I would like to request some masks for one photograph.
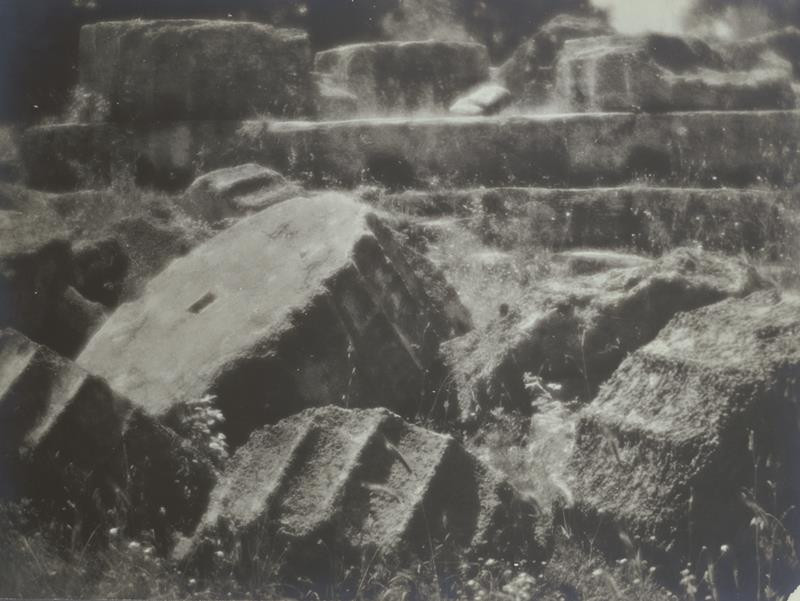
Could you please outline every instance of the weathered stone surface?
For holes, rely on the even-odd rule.
[[[300,187],[288,181],[276,171],[253,163],[249,163],[234,167],[219,169],[206,174],[196,179],[183,195],[182,206],[189,215],[196,216],[213,223],[226,218],[240,216],[267,208],[277,203],[299,195],[303,191]]]
[[[511,103],[511,93],[504,87],[500,85],[489,83],[480,86],[456,100],[450,108],[450,112],[457,115],[470,116],[491,115],[499,112]]]
[[[342,561],[352,561],[365,552],[381,557],[429,557],[431,543],[448,537],[449,544],[485,556],[533,560],[546,558],[546,542],[538,536],[536,506],[523,500],[508,483],[462,448],[453,438],[409,424],[387,410],[351,410],[327,407],[309,410],[253,433],[247,443],[237,451],[213,492],[208,509],[193,538],[180,544],[175,553],[180,557],[194,556],[195,561],[211,560],[216,547],[226,553],[241,545],[234,556],[242,575],[252,571],[266,555],[277,565],[313,580],[327,575],[331,548]]]
[[[329,83],[347,90],[357,98],[359,115],[368,116],[436,111],[441,112],[447,109],[457,96],[489,76],[489,58],[484,46],[472,43],[432,41],[412,41],[408,42],[380,42],[349,45],[318,53],[315,58],[315,71],[323,75]]]
[[[152,415],[165,415],[180,405],[214,393],[227,419],[228,433],[233,443],[241,442],[252,429],[307,407],[331,403],[384,405],[410,415],[425,405],[426,394],[435,386],[435,362],[438,343],[469,328],[469,316],[450,287],[427,261],[403,248],[387,225],[367,208],[342,195],[332,193],[286,201],[243,220],[170,265],[151,281],[140,300],[121,306],[92,339],[78,361],[93,372],[107,377],[114,388]]]
[[[28,129],[23,136],[22,152],[30,183],[35,187],[68,187],[89,179],[103,179],[113,170],[136,166],[139,181],[170,185],[180,181],[187,185],[203,170],[256,161],[314,186],[352,186],[373,181],[397,187],[564,185],[583,186],[614,185],[639,181],[676,186],[707,186],[792,185],[800,181],[798,142],[800,135],[800,111],[753,111],[656,114],[599,114],[469,117],[360,119],[334,122],[202,122],[165,126],[156,133],[126,132],[112,125],[43,126]],[[117,157],[112,148],[126,149]],[[149,171],[162,177],[141,175]]]
[[[82,86],[108,99],[111,109],[110,118],[115,121],[135,121],[140,122],[201,119],[239,119],[264,113],[279,116],[308,114],[311,100],[311,53],[307,36],[297,30],[279,29],[253,22],[169,20],[165,21],[131,21],[97,23],[82,27],[80,45],[80,73]]]
[[[103,123],[83,124],[59,124],[45,127],[32,135],[22,133],[20,151],[26,171],[26,183],[33,188],[60,192],[83,188],[103,188],[120,178],[130,178],[141,187],[155,187],[170,191],[184,190],[197,177],[208,170],[248,161],[229,159],[225,151],[240,125],[237,121],[218,120],[169,123],[154,123],[145,128],[128,128],[118,124]]]
[[[695,244],[707,249],[729,253],[748,252],[774,261],[789,257],[800,257],[796,242],[800,233],[800,216],[790,193],[778,190],[661,188],[634,186],[612,188],[575,189],[517,188],[458,189],[435,191],[411,191],[377,194],[367,200],[381,209],[424,220],[453,218],[454,225],[474,233],[486,244],[508,251],[543,247],[555,250],[583,247],[614,249],[626,248],[638,252],[659,254],[677,246]]]
[[[30,497],[49,511],[78,513],[65,516],[69,523],[89,529],[74,535],[79,538],[89,536],[94,526],[109,519],[103,512],[119,510],[119,490],[125,491],[127,510],[118,517],[132,534],[149,529],[154,531],[160,545],[165,548],[170,545],[173,529],[189,534],[200,519],[214,481],[213,469],[207,460],[189,443],[139,410],[134,410],[128,401],[111,390],[106,382],[11,329],[0,330],[0,496],[16,498]]]
[[[743,296],[768,284],[746,262],[705,252],[680,249],[641,267],[618,269],[586,277],[556,278],[531,285],[529,292],[502,316],[486,327],[443,344],[442,352],[453,375],[455,402],[454,413],[463,419],[478,417],[481,412],[499,405],[508,408],[529,409],[531,398],[523,386],[525,372],[563,386],[566,396],[591,397],[603,381],[611,375],[626,355],[652,340],[673,316],[733,296]]]
[[[247,124],[240,133],[239,151],[290,176],[295,175],[315,185],[354,185],[367,181],[399,188],[457,185],[595,185],[624,183],[642,180],[673,185],[718,186],[722,184],[741,186],[767,182],[784,185],[800,178],[797,149],[800,126],[800,112],[710,112],[639,115],[635,114],[404,119],[377,119],[319,123],[283,122]]]
[[[744,110],[794,108],[796,104],[792,86],[791,64],[781,59],[762,62],[745,71],[732,71],[727,68],[722,58],[701,40],[652,34],[637,37],[609,36],[570,40],[565,43],[556,67],[556,89],[558,100],[572,110],[585,111],[649,111]]]
[[[556,64],[559,54],[567,40],[581,38],[610,35],[613,31],[605,20],[596,17],[562,14],[549,21],[532,36],[521,44],[512,55],[499,69],[498,77],[512,93],[517,103],[525,105],[544,105],[552,101],[555,90],[556,72]]]
[[[108,462],[113,450],[119,447],[122,437],[121,419],[126,402],[113,393],[104,381],[90,375],[69,361],[11,329],[2,329],[0,335],[0,469],[3,473],[0,485],[12,487],[5,492],[17,497],[25,494],[50,498],[63,498],[63,488],[76,484],[68,481],[76,472],[87,477],[94,471],[102,471],[102,464]],[[21,470],[22,464],[33,464],[35,469]],[[91,495],[91,489],[82,492]]]
[[[723,543],[736,549],[752,536],[753,503],[769,503],[769,511],[777,516],[800,499],[798,484],[798,374],[800,370],[800,300],[770,291],[730,300],[675,317],[654,341],[627,358],[583,415],[578,426],[576,448],[569,466],[579,511],[612,527],[651,541],[684,557],[702,545],[718,550]],[[797,516],[789,517],[788,530],[796,532]],[[752,583],[742,571],[741,580],[746,588]],[[752,554],[752,539],[742,551]],[[740,556],[739,570],[747,570]],[[778,562],[789,558],[775,556]]]

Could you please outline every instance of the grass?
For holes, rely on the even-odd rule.
[[[274,566],[265,563],[254,580],[237,580],[227,558],[219,557],[212,579],[196,579],[166,557],[159,557],[146,534],[132,540],[119,525],[107,524],[109,544],[74,542],[69,524],[50,523],[28,502],[0,505],[0,597],[133,598],[225,598],[367,600],[461,599],[479,601],[555,601],[626,600],[727,601],[715,584],[724,571],[732,571],[729,549],[705,550],[693,564],[679,568],[649,564],[630,539],[623,557],[604,557],[590,539],[572,531],[566,520],[555,519],[555,554],[545,563],[508,564],[493,558],[468,557],[432,540],[430,555],[402,567],[375,555],[366,555],[355,565],[343,565],[332,555],[330,583],[282,582]],[[467,445],[492,466],[503,472],[522,493],[532,495],[545,507],[571,502],[569,488],[556,478],[568,456],[575,407],[553,400],[546,386],[529,377],[529,390],[538,412],[531,418],[509,413],[491,413],[478,434],[466,440]],[[486,235],[469,227],[423,233],[416,242],[448,269],[448,276],[476,314],[478,323],[489,322],[502,306],[521,297],[530,280],[551,276],[551,248],[533,247],[512,255],[485,241]],[[798,564],[793,537],[763,491],[770,489],[768,478],[758,470],[762,462],[753,443],[753,486],[747,497],[753,516],[753,552],[758,564],[758,601],[786,601],[775,579],[782,563]],[[126,211],[156,213],[167,199],[120,180],[108,194],[117,199],[107,219],[118,218]],[[217,462],[225,461],[227,447],[208,426],[208,407],[204,403],[188,417],[187,437],[205,444]],[[522,222],[510,235],[514,240],[529,235]],[[418,225],[409,217],[406,229],[410,236],[419,234]],[[463,248],[475,249],[480,256],[461,254]],[[796,269],[788,257],[781,269]],[[501,237],[501,245],[512,244]]]
[[[366,557],[359,566],[338,566],[337,578],[326,586],[300,582],[288,585],[267,581],[243,583],[233,581],[222,560],[212,583],[206,584],[182,574],[178,566],[156,556],[148,542],[114,537],[105,548],[72,548],[58,544],[52,533],[44,533],[28,505],[7,505],[0,507],[0,530],[7,542],[0,546],[0,597],[114,598],[160,598],[189,599],[198,598],[293,599],[366,600],[460,599],[480,601],[526,601],[534,599],[561,601],[600,599],[660,600],[675,599],[652,579],[650,570],[643,564],[625,560],[610,564],[569,536],[561,533],[553,558],[547,562],[521,565],[505,563],[492,558],[469,558],[455,554],[444,545],[435,545],[431,557],[403,567]]]

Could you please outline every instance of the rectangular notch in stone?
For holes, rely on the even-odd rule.
[[[201,312],[214,302],[217,298],[215,294],[211,292],[208,292],[200,298],[188,308],[188,311],[195,314],[199,314]]]

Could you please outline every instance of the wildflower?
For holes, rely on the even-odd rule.
[[[729,545],[725,544],[722,544],[720,548],[720,553],[723,555],[727,554],[730,550],[730,549]]]
[[[492,567],[497,564],[497,561],[495,559],[491,558],[490,558],[486,560],[485,565],[487,567]]]
[[[194,587],[197,583],[195,578],[191,578],[190,580],[189,578],[188,584],[190,587]]]
[[[109,529],[109,535],[112,537],[116,537],[119,533],[119,528],[117,527],[113,527]]]
[[[215,556],[218,558],[223,558],[224,556],[224,552],[220,550],[218,550],[215,552]]]
[[[136,541],[132,541],[128,544],[128,548],[133,551],[139,550],[141,548],[141,544]]]
[[[593,571],[592,574],[593,577],[599,577],[603,575],[603,570],[598,568]]]

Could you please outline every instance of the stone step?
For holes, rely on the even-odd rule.
[[[393,193],[366,191],[361,195],[365,201],[388,212],[412,217],[413,222],[421,220],[424,236],[437,238],[437,231],[456,228],[478,237],[483,244],[514,252],[534,249],[562,250],[576,247],[625,248],[657,255],[678,245],[696,244],[704,248],[730,253],[747,252],[777,261],[796,256],[800,234],[800,207],[796,206],[791,192],[782,190],[718,188],[713,189],[648,187],[635,185],[618,187],[561,189],[512,187],[459,189],[430,191],[418,190]],[[439,220],[438,228],[432,228],[431,219]]]
[[[314,580],[326,565],[332,549],[345,561],[367,552],[383,558],[402,556],[427,557],[432,543],[448,535],[450,543],[464,550],[512,559],[542,559],[546,551],[536,532],[536,506],[520,498],[508,483],[463,449],[453,438],[408,423],[384,409],[351,410],[330,406],[305,411],[254,433],[234,455],[213,492],[208,511],[191,538],[183,540],[175,549],[176,558],[202,564],[220,551],[227,557],[231,548],[241,547],[239,573],[247,573],[264,553],[271,553],[276,566],[291,570],[296,575]]]
[[[327,122],[279,121],[176,122],[137,128],[106,124],[67,124],[32,127],[24,133],[20,148],[31,186],[56,189],[107,182],[117,173],[133,170],[138,182],[174,188],[187,186],[201,171],[249,162],[266,165],[316,186],[347,188],[372,181],[393,188],[460,186],[540,185],[549,187],[613,185],[641,181],[673,186],[734,187],[760,185],[792,186],[800,181],[800,111],[696,112],[653,114],[618,113],[422,118],[377,118]]]

